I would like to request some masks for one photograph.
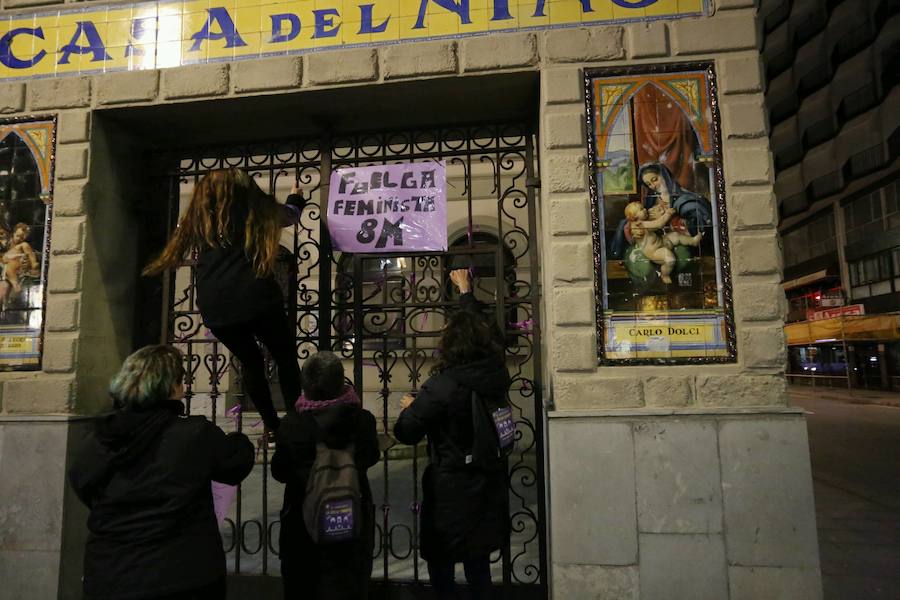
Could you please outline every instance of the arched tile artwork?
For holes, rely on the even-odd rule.
[[[41,366],[44,315],[49,248],[50,210],[52,196],[55,132],[55,120],[49,119],[0,121],[0,274],[0,370],[38,370]]]
[[[736,357],[727,238],[727,224],[714,70],[710,63],[645,66],[637,68],[587,70],[585,77],[591,160],[591,182],[599,362],[603,364],[672,364],[734,361]]]

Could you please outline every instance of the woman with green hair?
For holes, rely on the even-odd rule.
[[[99,418],[78,451],[69,472],[69,480],[77,496],[90,509],[83,579],[85,600],[115,600],[163,598],[167,600],[221,600],[225,598],[225,558],[213,505],[211,481],[237,485],[250,473],[254,463],[253,446],[245,435],[237,433],[226,434],[203,416],[184,416],[182,354],[172,346],[146,346],[128,357],[109,386],[114,411]]]

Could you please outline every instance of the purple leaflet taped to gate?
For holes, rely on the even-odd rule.
[[[340,168],[331,173],[327,222],[333,246],[337,250],[356,253],[395,253],[399,251],[447,251],[447,196],[445,162],[440,161]]]

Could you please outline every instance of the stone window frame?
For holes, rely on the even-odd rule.
[[[734,305],[725,181],[720,100],[714,60],[685,62],[651,63],[638,65],[586,68],[582,69],[582,78],[588,152],[589,190],[591,211],[596,341],[598,366],[621,366],[734,364],[738,362],[737,351],[737,336],[734,313]],[[602,283],[597,274],[601,272],[601,246],[604,242],[600,233],[599,196],[594,169],[597,152],[594,140],[593,88],[592,81],[598,77],[610,77],[647,74],[662,74],[705,70],[709,88],[709,105],[712,115],[711,139],[715,157],[713,173],[718,210],[717,218],[719,246],[721,261],[722,305],[725,330],[726,354],[722,356],[704,357],[624,358],[607,358],[605,351],[605,336]]]

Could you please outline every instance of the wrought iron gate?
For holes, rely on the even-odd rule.
[[[509,468],[511,541],[509,547],[494,557],[494,580],[513,598],[546,598],[543,412],[540,375],[541,355],[535,160],[532,131],[519,123],[289,140],[250,146],[202,148],[157,156],[167,166],[162,184],[168,192],[168,230],[172,229],[197,180],[211,169],[237,165],[251,173],[263,187],[283,199],[296,178],[308,203],[298,226],[284,230],[280,272],[288,310],[296,323],[297,353],[300,362],[319,349],[329,349],[347,359],[347,372],[367,407],[378,419],[383,450],[381,462],[369,471],[378,515],[373,581],[377,596],[391,597],[398,588],[415,589],[428,578],[417,545],[421,471],[428,460],[423,447],[403,448],[390,439],[401,396],[427,379],[443,320],[457,303],[448,275],[453,268],[470,268],[475,275],[476,296],[488,306],[506,332],[507,362],[513,380],[508,396],[517,409],[518,440]],[[320,214],[332,169],[344,166],[439,160],[447,162],[450,248],[446,254],[346,255],[331,250]],[[203,326],[196,304],[193,269],[190,263],[165,277],[163,288],[164,339],[185,351],[187,365],[186,402],[190,411],[204,413],[225,428],[236,428],[258,438],[262,429],[239,391],[239,367]],[[269,448],[260,444],[256,469],[241,487],[223,528],[230,571],[239,574],[278,574],[277,549],[281,485],[268,478]]]

